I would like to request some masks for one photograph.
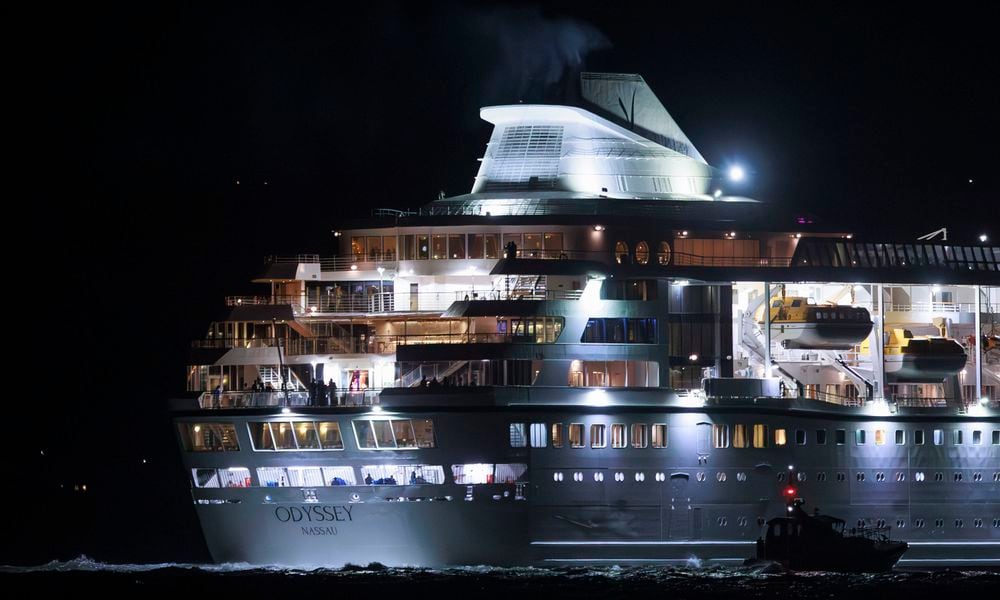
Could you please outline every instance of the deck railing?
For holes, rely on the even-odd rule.
[[[315,398],[307,391],[224,391],[218,394],[206,391],[201,394],[198,399],[200,408],[207,410],[218,409],[231,409],[287,407],[334,406],[370,406],[379,404],[378,395],[382,389],[367,389],[365,390],[338,390],[330,392],[323,398]]]

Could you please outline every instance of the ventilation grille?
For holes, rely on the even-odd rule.
[[[505,128],[498,143],[490,148],[487,154],[489,162],[486,174],[487,182],[484,190],[500,190],[524,188],[538,189],[553,188],[557,178],[562,146],[563,126],[532,126],[512,126]]]

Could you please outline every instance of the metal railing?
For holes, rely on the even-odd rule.
[[[320,354],[365,354],[388,355],[394,354],[399,346],[408,345],[439,344],[499,344],[520,343],[537,344],[546,343],[544,331],[529,335],[519,335],[496,333],[471,333],[392,335],[376,335],[363,338],[338,336],[328,337],[281,339],[280,344],[284,353],[289,356]],[[275,338],[235,339],[231,338],[192,340],[192,348],[215,349],[240,348],[276,348]]]
[[[889,304],[886,310],[890,312],[914,312],[975,313],[975,303],[941,302],[916,302],[918,303],[900,304]],[[984,303],[981,307],[982,312],[986,314],[998,312],[1000,306]]]
[[[380,389],[365,389],[367,390],[339,391],[331,391],[323,398],[314,398],[309,391],[227,391],[217,394],[205,391],[198,398],[200,408],[207,410],[215,410],[253,408],[286,407],[347,406],[369,406],[378,404]]]

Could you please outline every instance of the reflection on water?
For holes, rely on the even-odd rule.
[[[0,567],[3,578],[31,585],[33,589],[59,587],[107,591],[119,589],[189,592],[234,592],[254,594],[283,590],[314,591],[327,594],[354,593],[393,599],[417,591],[446,597],[475,595],[475,600],[527,594],[559,596],[615,598],[680,597],[709,598],[873,598],[902,597],[909,598],[978,593],[980,598],[1000,590],[1000,571],[954,570],[893,572],[884,574],[841,574],[817,572],[791,573],[773,564],[753,567],[701,567],[694,557],[685,567],[623,566],[536,568],[459,567],[440,569],[412,568],[387,568],[377,564],[331,569],[319,568],[311,570],[253,566],[242,564],[109,564],[82,557],[67,562],[55,561],[34,567]]]

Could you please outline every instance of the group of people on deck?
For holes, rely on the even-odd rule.
[[[377,479],[373,478],[370,473],[366,473],[364,479],[365,485],[399,485],[392,474],[385,477]],[[422,476],[417,475],[416,471],[411,471],[408,483],[411,485],[424,484],[428,483],[426,479]]]

